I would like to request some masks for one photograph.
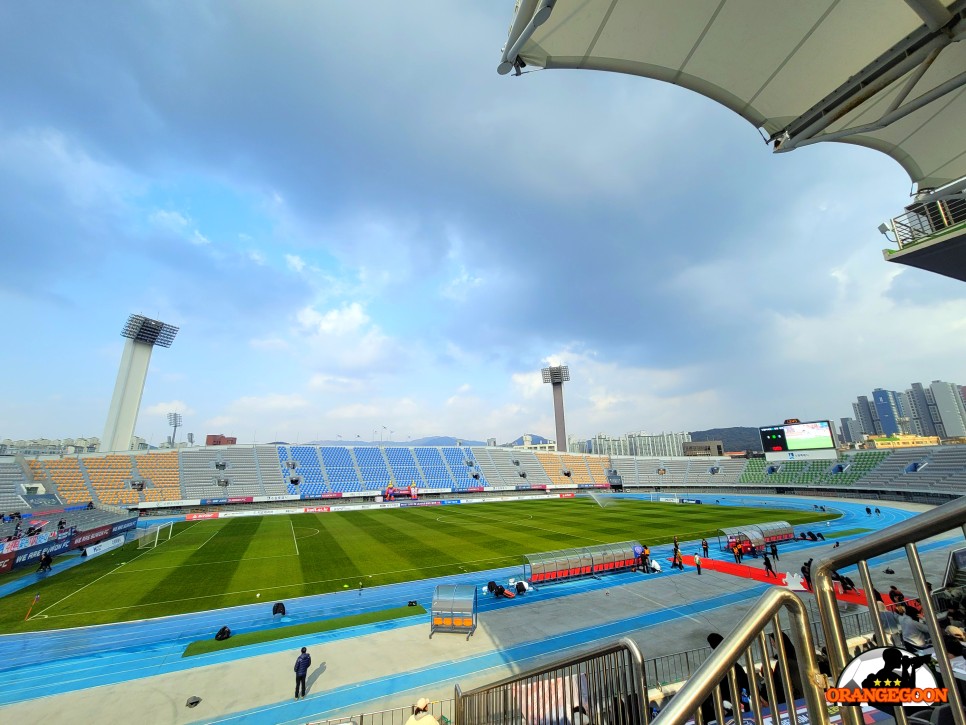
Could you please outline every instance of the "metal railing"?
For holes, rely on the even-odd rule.
[[[900,249],[913,244],[966,221],[966,198],[951,198],[938,201],[910,206],[905,213],[893,219],[891,224]]]
[[[937,620],[916,544],[937,535],[943,534],[953,529],[960,529],[966,535],[966,496],[946,504],[875,533],[845,544],[813,567],[812,577],[818,608],[826,638],[832,676],[836,677],[846,666],[848,659],[845,635],[834,592],[832,576],[837,569],[857,564],[870,611],[877,612],[877,604],[874,600],[874,587],[868,564],[869,559],[904,548],[922,611],[922,618],[929,630],[940,672],[947,687],[955,725],[966,725],[961,701],[947,651],[943,643],[943,632]],[[842,708],[845,725],[861,725],[857,708]],[[877,616],[871,618],[879,643],[887,641],[881,619]],[[906,725],[906,716],[901,707],[895,708],[897,725]]]
[[[765,593],[751,611],[720,644],[655,719],[652,725],[683,725],[693,718],[696,725],[701,725],[710,718],[720,723],[726,722],[727,711],[737,712],[746,698],[748,711],[741,719],[764,723],[763,706],[769,706],[774,712],[783,702],[794,710],[794,699],[802,694],[810,721],[813,725],[828,725],[828,714],[822,689],[817,684],[820,676],[806,610],[801,600],[789,590],[774,588]],[[787,612],[791,625],[791,642],[795,651],[789,651],[781,629],[778,615],[783,608]],[[765,631],[770,624],[772,628],[772,647],[775,663],[772,668]],[[756,644],[763,658],[760,674],[756,666],[754,648]]]
[[[548,725],[570,723],[575,720],[575,713],[583,713],[590,722],[608,722],[612,725],[647,725],[648,719],[641,652],[632,640],[622,639],[618,643],[600,647],[550,666],[536,669],[512,676],[491,685],[464,692],[457,686],[455,692],[456,723],[479,725],[514,725],[539,722]]]
[[[311,720],[307,725],[404,725],[413,712],[413,706],[359,714],[324,720]],[[429,711],[441,725],[447,725],[454,721],[454,699],[443,700],[430,702]]]
[[[710,655],[713,651],[709,646],[644,660],[645,681],[650,688],[661,688],[683,682],[692,676]],[[843,629],[847,639],[869,639],[876,634],[870,613],[866,611],[858,611],[842,615]],[[817,617],[810,624],[813,640],[816,647],[825,646],[825,637]],[[764,660],[762,656],[756,653],[755,658],[756,663]],[[787,627],[782,630],[787,635],[791,636],[791,630]]]

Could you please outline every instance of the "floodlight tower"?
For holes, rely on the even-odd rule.
[[[100,452],[129,450],[134,431],[152,350],[154,346],[170,347],[179,329],[171,325],[139,315],[130,315],[121,333],[128,340],[125,344],[104,432],[100,445]]]
[[[553,366],[542,369],[543,382],[552,384],[556,434],[557,451],[566,452],[567,448],[563,400],[563,382],[570,381],[568,366]]]
[[[172,448],[176,447],[176,438],[177,430],[182,424],[183,420],[181,414],[176,412],[167,413],[168,424],[173,427],[172,444]]]

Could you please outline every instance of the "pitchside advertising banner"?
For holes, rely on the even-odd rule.
[[[72,542],[70,538],[51,542],[24,550],[19,551],[14,555],[13,566],[15,568],[22,565],[39,560],[42,553],[48,553],[52,556],[62,553],[70,548]]]
[[[84,554],[88,557],[93,557],[111,550],[118,548],[124,544],[125,537],[123,535],[119,535],[88,547],[84,550]]]

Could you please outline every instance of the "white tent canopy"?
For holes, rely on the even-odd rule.
[[[966,0],[686,0],[519,0],[499,70],[503,74],[526,66],[604,70],[640,75],[689,88],[727,106],[759,128],[779,152],[824,140],[854,143],[882,151],[900,163],[921,190],[940,188],[966,176]]]

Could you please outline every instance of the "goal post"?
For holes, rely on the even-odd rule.
[[[138,533],[138,549],[143,549],[154,548],[159,544],[170,539],[173,531],[173,522],[168,522],[152,526]]]

